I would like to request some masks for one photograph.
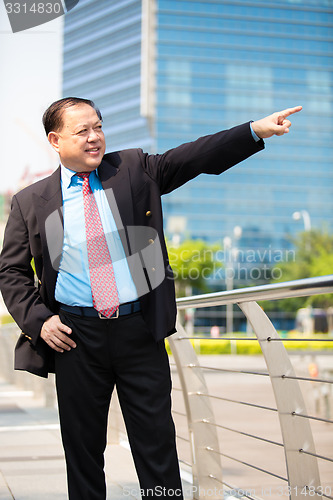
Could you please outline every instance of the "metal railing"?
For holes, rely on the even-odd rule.
[[[320,480],[318,460],[324,460],[333,464],[333,459],[316,453],[310,420],[322,421],[332,425],[332,420],[308,415],[302,392],[299,385],[300,380],[317,383],[333,384],[332,378],[297,377],[282,341],[289,340],[280,338],[273,325],[261,307],[257,304],[256,300],[276,300],[281,298],[307,296],[326,293],[333,293],[333,276],[326,276],[271,285],[267,285],[236,290],[182,298],[177,300],[178,309],[218,306],[237,303],[252,326],[255,337],[247,337],[243,340],[259,342],[267,367],[267,372],[256,372],[201,366],[190,341],[199,337],[188,337],[182,325],[177,324],[177,333],[170,337],[169,341],[176,365],[184,401],[191,446],[191,465],[193,477],[194,493],[193,498],[200,500],[204,499],[221,498],[220,493],[214,496],[217,483],[231,488],[223,479],[222,458],[233,460],[277,478],[287,485],[279,491],[287,494],[291,499],[313,497],[333,498],[330,486],[325,489]],[[227,399],[209,393],[204,375],[206,369],[269,377],[277,408],[228,399],[237,404],[248,405],[278,413],[282,437],[282,443],[243,432],[216,423],[211,399]],[[218,427],[284,448],[286,467],[285,477],[255,465],[223,453],[223,444],[217,434]],[[228,337],[232,342],[240,337]],[[326,342],[332,342],[333,338],[327,337]],[[314,340],[303,338],[292,340]]]

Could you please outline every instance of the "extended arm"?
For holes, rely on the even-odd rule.
[[[145,168],[149,175],[157,181],[162,195],[179,187],[201,173],[219,174],[264,148],[264,143],[262,139],[268,138],[274,135],[282,135],[289,132],[291,122],[286,118],[295,113],[301,111],[302,107],[296,106],[273,114],[251,123],[252,129],[260,139],[257,143],[253,138],[249,122],[218,133],[200,138],[193,142],[184,144],[161,155],[146,155]]]
[[[153,179],[157,181],[161,194],[170,192],[203,173],[219,175],[236,164],[241,162],[264,148],[264,144],[263,140],[255,141],[251,132],[250,121],[243,124],[221,132],[207,136],[201,137],[195,141],[183,144],[160,155],[146,155],[145,169]]]

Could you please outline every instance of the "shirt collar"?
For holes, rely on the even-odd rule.
[[[78,177],[75,177],[77,173],[77,172],[70,169],[61,164],[60,163],[61,173],[61,180],[65,188],[67,189],[71,186],[74,181],[74,179],[78,179]],[[98,178],[99,176],[96,168],[92,173],[93,174],[97,175]]]

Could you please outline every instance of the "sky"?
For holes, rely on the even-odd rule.
[[[11,28],[3,2],[0,2],[0,107],[1,111],[0,128],[0,136],[2,140],[2,150],[0,163],[1,173],[0,193],[14,193],[39,176],[54,170],[58,164],[58,158],[46,139],[41,120],[44,111],[51,103],[61,97],[62,79],[62,40],[63,16],[38,27],[12,34]],[[22,176],[27,170],[31,174],[23,181]]]

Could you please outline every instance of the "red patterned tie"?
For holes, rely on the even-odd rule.
[[[94,308],[104,316],[111,317],[119,306],[119,299],[112,262],[101,221],[96,201],[91,189],[89,182],[89,173],[78,173],[77,175],[83,178],[83,196],[88,257],[89,268],[93,303]]]

